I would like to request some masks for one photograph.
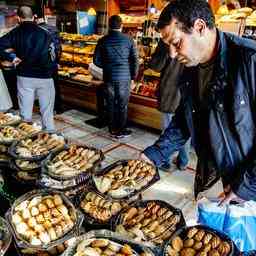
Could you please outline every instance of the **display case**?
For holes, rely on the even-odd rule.
[[[76,107],[83,107],[95,111],[99,111],[99,96],[103,85],[103,81],[95,80],[88,70],[89,64],[93,62],[93,55],[98,39],[101,37],[97,35],[87,36],[65,33],[61,33],[62,45],[62,52],[59,71],[59,78],[61,97],[66,104]],[[160,114],[157,108],[156,92],[159,82],[159,74],[151,70],[144,70],[144,62],[143,58],[146,60],[150,55],[151,49],[145,54],[142,54],[141,59],[140,73],[136,82],[135,88],[131,91],[131,95],[128,110],[128,119],[140,124],[154,128],[160,129]]]

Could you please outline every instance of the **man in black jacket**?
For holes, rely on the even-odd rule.
[[[109,34],[100,39],[96,47],[94,55],[94,64],[103,69],[103,78],[107,92],[107,100],[109,119],[109,131],[115,138],[120,138],[131,135],[131,131],[126,130],[128,104],[131,84],[136,76],[138,69],[138,62],[137,53],[132,39],[121,33],[122,20],[119,16],[115,15],[110,17],[109,22]]]
[[[157,94],[158,98],[158,108],[162,113],[162,133],[168,127],[172,119],[179,104],[180,100],[180,93],[178,85],[179,78],[182,74],[184,66],[175,59],[171,59],[170,54],[169,47],[161,38],[155,50],[155,51],[152,55],[148,67],[156,71],[160,72],[160,82]],[[184,145],[179,151],[176,164],[179,170],[185,170],[189,162],[189,158],[190,140]],[[170,168],[170,155],[162,166],[165,170]],[[161,28],[158,28],[160,32],[161,34]]]
[[[26,6],[22,6],[18,10],[20,25],[1,38],[0,39],[0,56],[5,59],[12,62],[16,66],[17,74],[17,83],[19,107],[22,118],[26,121],[32,121],[32,112],[35,94],[39,98],[40,110],[42,118],[42,123],[43,129],[50,131],[55,129],[54,125],[53,112],[55,92],[52,76],[56,65],[55,60],[56,56],[55,51],[55,47],[49,34],[43,29],[33,22],[33,13],[30,7]],[[14,49],[15,54],[4,51],[10,48]]]
[[[159,20],[166,31],[165,41],[169,43],[171,55],[187,67],[180,79],[179,84],[182,98],[174,119],[164,133],[155,144],[145,149],[144,154],[159,167],[166,156],[182,147],[190,136],[198,157],[197,173],[195,180],[195,195],[211,186],[221,177],[225,194],[223,202],[247,200],[256,200],[256,168],[255,164],[256,134],[256,74],[256,42],[219,31],[215,26],[214,16],[208,3],[204,0],[174,0],[161,13]]]

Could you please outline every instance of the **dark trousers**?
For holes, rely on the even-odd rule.
[[[107,82],[106,84],[106,88],[108,111],[108,121],[109,131],[112,133],[118,133],[122,131],[126,126],[127,121],[128,105],[130,93],[130,81],[114,81],[112,82]]]
[[[55,98],[54,109],[57,113],[58,114],[63,112],[63,103],[61,97],[60,84],[59,86],[58,72],[56,72],[58,71],[54,72],[53,76],[55,91]]]

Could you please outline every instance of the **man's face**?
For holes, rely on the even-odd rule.
[[[188,67],[196,66],[201,62],[203,54],[203,48],[204,44],[203,43],[201,34],[193,26],[191,34],[182,31],[177,21],[173,19],[170,25],[166,26],[162,29],[160,31],[163,41],[170,46],[170,56],[177,59],[181,63]]]

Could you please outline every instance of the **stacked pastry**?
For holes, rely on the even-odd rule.
[[[118,202],[113,202],[109,200],[105,199],[94,192],[88,192],[84,199],[81,201],[80,205],[84,212],[91,216],[93,218],[97,221],[105,223],[105,222],[109,221],[111,217],[115,216],[122,208],[121,204]]]
[[[32,245],[37,246],[46,245],[53,241],[62,237],[69,231],[74,227],[75,218],[74,213],[72,209],[67,207],[63,201],[61,196],[57,194],[46,196],[36,196],[29,200],[25,200],[15,207],[11,220],[17,234],[18,234]]]
[[[24,132],[27,136],[30,136],[40,131],[41,129],[42,128],[34,124],[30,124],[23,122],[18,125],[18,129],[19,129]]]
[[[215,234],[199,228],[199,229],[195,227],[191,227],[186,233],[186,235],[183,240],[180,236],[175,237],[167,248],[166,256],[222,256],[226,256],[230,255],[231,249],[230,244],[226,241],[222,241],[220,237]]]
[[[18,116],[11,113],[4,113],[0,112],[0,125],[9,125],[15,122],[20,120],[21,118]]]
[[[14,127],[10,126],[6,126],[2,128],[0,128],[0,140],[4,142],[10,142],[14,140],[18,140],[22,138],[26,135],[26,133],[18,128],[18,129]]]
[[[150,201],[143,207],[133,207],[129,209],[121,215],[121,223],[116,227],[116,231],[124,235],[134,239],[139,242],[144,241],[153,241],[158,244],[162,243],[171,236],[176,229],[177,224],[180,222],[180,216],[175,214],[170,210],[166,207],[162,206],[156,202]]]
[[[89,240],[84,240],[78,244],[77,249],[76,247],[76,252],[73,256],[121,256],[138,255],[130,246],[126,244],[122,245],[119,244],[114,242],[107,239],[87,239]]]
[[[39,134],[33,138],[28,138],[20,141],[16,147],[16,152],[19,156],[24,157],[30,157],[43,155],[47,154],[51,151],[56,150],[63,147],[65,143],[64,138],[55,134],[41,133]]]
[[[72,145],[68,150],[64,150],[55,156],[52,160],[47,163],[47,167],[50,173],[54,174],[55,175],[67,177],[78,175],[84,172],[86,172],[93,167],[96,162],[100,159],[101,155],[95,150],[80,146],[74,145]]]
[[[109,195],[114,198],[121,198],[127,196],[133,192],[141,189],[147,185],[153,179],[156,174],[156,169],[151,165],[143,161],[139,160],[129,160],[126,164],[122,164],[118,165],[109,171],[105,174],[101,176],[95,176],[93,177],[95,184],[97,188],[101,193],[105,193]]]
[[[9,161],[11,159],[9,155],[8,154],[8,146],[0,144],[0,161]]]

